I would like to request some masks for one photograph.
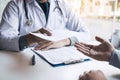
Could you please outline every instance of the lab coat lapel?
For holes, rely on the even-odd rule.
[[[39,12],[40,14],[40,18],[42,26],[43,27],[45,27],[47,22],[46,21],[45,15],[42,9],[36,1],[33,3],[36,9],[39,9],[37,10],[41,12]]]

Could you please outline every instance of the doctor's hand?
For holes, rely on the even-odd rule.
[[[92,71],[86,72],[85,71],[83,75],[80,75],[79,80],[107,80],[104,75],[102,71],[98,70],[94,71],[95,70],[90,70]]]
[[[35,47],[35,50],[47,50],[51,49],[58,48],[69,45],[70,43],[70,41],[68,37],[67,39],[65,39],[53,42],[49,41],[45,42],[46,43],[41,43]]]
[[[43,28],[40,29],[40,30],[33,32],[36,33],[41,33],[48,36],[52,36],[52,34],[50,30]]]
[[[112,53],[115,49],[114,48],[110,43],[103,39],[99,37],[96,37],[96,40],[100,42],[102,44],[96,45],[91,45],[83,43],[77,43],[74,45],[77,49],[78,50],[82,52],[84,54],[97,60],[104,61],[109,61],[110,59],[110,57]]]
[[[29,46],[33,44],[37,44],[41,45],[44,44],[52,42],[51,41],[43,39],[39,37],[35,36],[31,34],[28,34],[24,36],[28,45]]]

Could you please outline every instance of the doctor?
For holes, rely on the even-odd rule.
[[[60,41],[54,42],[48,41],[29,34],[31,32],[39,32],[45,34],[46,34],[49,36],[53,35],[52,34],[50,30],[61,29],[67,29],[73,31],[79,32],[81,36],[83,37],[79,36],[80,40],[79,41],[81,42],[90,40],[89,33],[87,29],[82,23],[79,17],[74,14],[69,5],[69,4],[66,3],[66,0],[11,0],[7,5],[5,9],[4,10],[1,23],[0,24],[0,49],[16,51],[20,51],[34,44],[38,44],[37,45],[35,48],[36,50],[41,49],[41,50],[44,49],[56,48],[68,45],[71,45],[78,41],[77,38],[78,37],[73,37],[65,39]]]

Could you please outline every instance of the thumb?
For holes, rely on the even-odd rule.
[[[43,34],[47,34],[45,35],[51,36],[52,34],[50,31],[50,30],[43,28],[39,31]]]
[[[102,43],[106,41],[102,38],[97,36],[96,35],[95,39],[100,42]]]

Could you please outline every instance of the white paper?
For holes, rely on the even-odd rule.
[[[71,61],[79,60],[87,58],[88,57],[84,57],[86,56],[80,53],[80,52],[76,50],[76,48],[72,46],[73,47],[64,47],[57,49],[52,49],[47,51],[43,51],[37,50],[39,51],[33,50],[36,52],[39,54],[40,54],[40,56],[44,57],[47,61],[53,64],[58,64],[66,62]]]
[[[70,37],[75,36],[79,36],[79,32],[72,31],[66,30],[53,30],[52,32],[52,36],[42,35],[44,34],[38,33],[30,33],[41,38],[52,41],[56,41],[64,39]]]

